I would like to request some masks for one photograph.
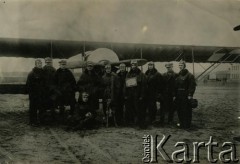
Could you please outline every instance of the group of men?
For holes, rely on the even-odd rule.
[[[114,124],[120,126],[127,126],[136,125],[141,128],[146,128],[148,124],[160,125],[173,123],[174,111],[178,111],[179,125],[182,128],[189,128],[191,124],[192,110],[189,102],[192,98],[196,88],[196,84],[194,76],[186,69],[186,65],[184,61],[179,62],[180,73],[173,72],[173,63],[166,63],[165,66],[167,70],[165,74],[160,74],[156,68],[154,62],[148,62],[148,70],[144,73],[139,69],[137,60],[132,60],[129,72],[124,63],[120,64],[117,72],[114,72],[110,63],[106,63],[102,68],[96,68],[93,62],[88,61],[86,66],[77,82],[70,70],[66,68],[66,60],[59,61],[60,68],[56,70],[53,66],[51,58],[45,58],[46,65],[42,68],[42,62],[38,58],[35,62],[35,66],[28,76],[26,85],[28,90],[30,103],[30,124],[35,125],[43,122],[45,112],[50,109],[52,116],[51,118],[54,119],[56,115],[55,109],[59,109],[59,114],[62,121],[66,120],[69,126],[79,129],[86,127],[94,127],[94,125],[101,123],[112,114]],[[65,106],[70,106],[69,116],[66,117]],[[160,104],[159,114],[160,118],[157,121],[157,103]],[[165,121],[166,114],[168,114],[168,119]]]

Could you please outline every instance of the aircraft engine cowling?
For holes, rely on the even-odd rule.
[[[86,59],[88,61],[92,61],[92,62],[101,64],[103,61],[106,62],[119,62],[119,59],[116,53],[113,51],[107,48],[99,48],[95,50],[91,52],[90,52]]]
[[[86,52],[85,61],[82,60],[82,56],[83,55],[79,54],[71,58],[69,58],[67,66],[67,68],[71,69],[82,68],[86,66],[86,61],[91,61],[96,64],[103,65],[110,62],[113,63],[119,62],[119,59],[116,53],[113,51],[107,48],[99,48],[93,51],[90,51]]]

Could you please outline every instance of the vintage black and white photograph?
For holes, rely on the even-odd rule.
[[[238,163],[240,159],[240,19],[240,0],[40,0],[0,0],[0,164],[15,163],[19,164],[42,163],[118,163],[122,164],[157,163]]]

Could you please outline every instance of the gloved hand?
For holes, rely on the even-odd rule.
[[[188,96],[188,98],[189,100],[193,98],[192,96]]]
[[[89,112],[84,115],[87,117],[91,117],[93,115]]]

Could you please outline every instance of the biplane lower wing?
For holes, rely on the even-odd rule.
[[[25,94],[27,93],[26,89],[25,84],[0,84],[0,94]]]

